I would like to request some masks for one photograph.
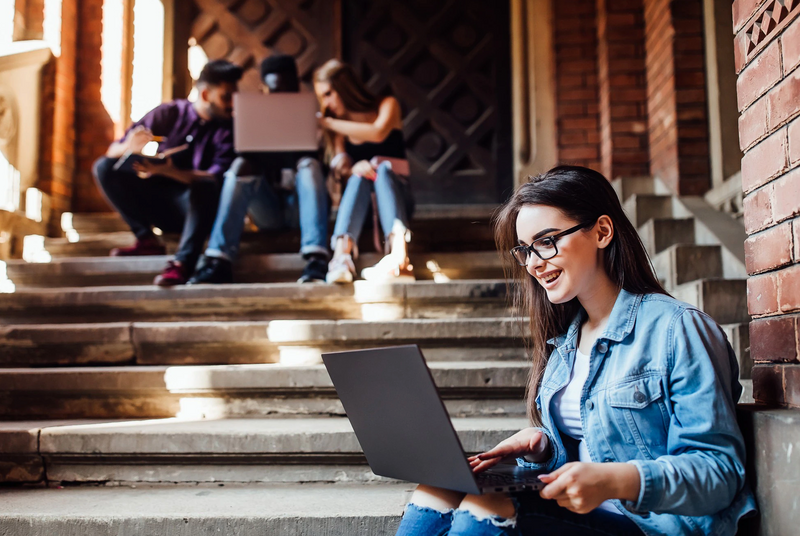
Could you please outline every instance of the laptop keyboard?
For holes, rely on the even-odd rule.
[[[488,472],[477,474],[476,479],[479,485],[484,486],[501,486],[519,484],[538,481],[538,478],[532,476],[530,479],[521,479],[512,475]]]

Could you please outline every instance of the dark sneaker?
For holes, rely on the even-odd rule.
[[[115,248],[110,251],[110,256],[149,256],[166,255],[166,248],[154,237],[136,241],[135,245],[131,247],[121,248]]]
[[[204,261],[194,274],[188,281],[188,285],[201,284],[224,284],[233,282],[232,263],[225,259],[213,257],[204,257]]]
[[[326,260],[316,258],[312,258],[308,262],[305,267],[300,278],[298,279],[297,283],[306,283],[323,282],[325,281],[328,268],[328,264]]]
[[[163,272],[154,279],[154,284],[163,287],[168,287],[186,284],[188,276],[186,268],[179,262],[172,260],[170,260]]]

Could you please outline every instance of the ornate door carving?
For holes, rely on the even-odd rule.
[[[204,50],[210,59],[226,58],[245,67],[246,71],[240,87],[246,90],[256,89],[259,85],[258,68],[261,60],[276,51],[296,57],[301,78],[308,82],[314,69],[326,60],[339,54],[340,0],[194,0],[199,12],[193,22],[191,35]]]
[[[404,114],[404,129],[412,171],[413,190],[419,203],[489,203],[503,200],[512,186],[510,33],[508,3],[479,0],[344,0],[343,45],[344,59],[352,63],[371,89],[378,94],[390,92],[400,100]]]

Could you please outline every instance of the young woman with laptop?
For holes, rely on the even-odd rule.
[[[335,176],[347,180],[339,207],[331,244],[334,251],[326,279],[330,283],[351,283],[355,276],[354,259],[358,253],[357,244],[374,192],[379,220],[386,240],[388,253],[377,265],[362,270],[362,276],[369,280],[414,280],[413,268],[408,259],[407,244],[410,239],[408,224],[413,205],[408,179],[408,165],[402,128],[402,113],[397,99],[391,96],[378,97],[369,92],[350,66],[334,59],[324,64],[314,73],[314,86],[321,108],[319,123],[324,132],[326,157]]]
[[[562,166],[535,177],[520,187],[496,217],[496,238],[501,251],[509,252],[510,270],[516,281],[514,301],[520,315],[529,319],[529,345],[532,361],[528,393],[528,411],[531,425],[488,451],[469,458],[474,472],[482,472],[508,457],[516,457],[518,465],[547,473],[539,477],[547,485],[539,492],[472,495],[421,485],[413,493],[397,535],[658,535],[735,535],[739,519],[756,511],[753,496],[745,481],[745,447],[736,419],[736,404],[741,392],[736,357],[719,325],[704,313],[669,296],[656,279],[643,246],[607,179],[587,168]]]

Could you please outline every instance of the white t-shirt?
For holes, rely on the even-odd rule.
[[[593,462],[583,440],[584,436],[582,426],[580,410],[580,404],[581,392],[588,377],[590,366],[590,357],[576,349],[576,356],[568,384],[553,397],[553,418],[559,431],[579,441],[579,462]],[[603,510],[622,515],[618,508],[609,501],[605,501],[597,508]]]

